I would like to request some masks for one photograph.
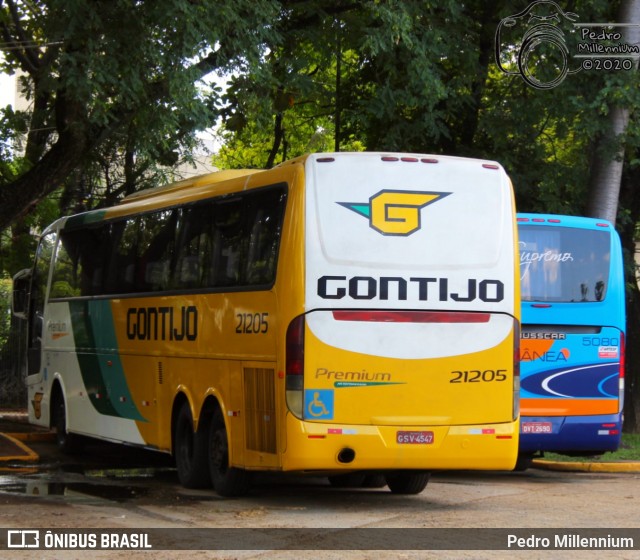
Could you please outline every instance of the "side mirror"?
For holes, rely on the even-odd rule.
[[[28,311],[28,298],[32,272],[32,269],[23,269],[16,274],[13,278],[12,309],[12,314],[16,317],[22,319],[27,319]]]

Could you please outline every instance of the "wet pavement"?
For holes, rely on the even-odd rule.
[[[162,500],[168,486],[173,488],[166,498],[172,500],[189,500],[189,492],[178,488],[177,474],[172,459],[169,455],[103,442],[88,442],[84,452],[73,456],[65,455],[57,449],[54,432],[29,424],[26,413],[18,411],[0,411],[0,493],[7,495],[29,495],[82,503],[126,502],[130,500]],[[640,462],[623,461],[612,463],[600,461],[588,463],[535,460],[531,467],[535,469],[591,472],[640,472]],[[209,499],[216,499],[216,495],[212,493]]]
[[[0,411],[0,493],[7,495],[27,495],[55,499],[60,496],[66,502],[98,503],[107,501],[112,503],[144,498],[156,483],[160,487],[168,481],[176,483],[177,477],[171,456],[109,443],[88,441],[83,452],[73,456],[65,455],[57,449],[54,432],[29,424],[26,414],[19,411]]]

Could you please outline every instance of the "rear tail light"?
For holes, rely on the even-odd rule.
[[[303,412],[304,372],[304,344],[305,322],[304,315],[300,315],[292,320],[288,327],[286,337],[286,374],[285,378],[286,398],[288,408],[297,418],[302,418]]]
[[[452,312],[430,311],[410,311],[404,310],[398,311],[376,310],[368,310],[362,311],[356,310],[332,311],[335,320],[341,321],[364,322],[389,322],[412,323],[487,323],[490,319],[490,313],[472,312]]]

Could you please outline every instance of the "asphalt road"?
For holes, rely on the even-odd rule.
[[[194,552],[170,549],[199,546],[208,550],[197,558],[345,558],[357,560],[373,558],[513,558],[513,550],[466,549],[473,540],[492,534],[492,530],[510,528],[519,534],[540,534],[545,530],[587,534],[595,528],[637,536],[634,550],[527,550],[516,553],[518,558],[640,558],[640,473],[566,472],[535,468],[522,472],[435,472],[425,491],[417,496],[395,496],[386,489],[335,489],[322,477],[258,476],[249,495],[239,499],[222,499],[211,490],[186,490],[179,485],[172,463],[167,456],[106,444],[90,445],[82,455],[71,457],[61,455],[51,440],[30,443],[40,457],[38,461],[6,464],[0,472],[0,529],[50,528],[61,531],[77,528],[145,531],[161,529],[164,550],[153,552],[153,558],[193,558]],[[87,558],[87,552],[77,550],[48,550],[30,551],[0,551],[1,558]],[[421,550],[405,550],[427,529],[452,530],[434,535],[453,539],[453,550],[431,550],[429,543],[419,545]],[[149,552],[116,551],[92,551],[90,558],[130,559],[149,558]],[[245,550],[254,535],[267,540],[266,550]],[[297,529],[279,536],[275,529]],[[190,533],[184,530],[204,528],[210,531]],[[223,544],[206,539],[212,537],[223,538]],[[297,547],[303,550],[277,550],[281,547]],[[505,535],[499,534],[498,545],[504,544]],[[489,547],[495,548],[496,540],[489,540]],[[336,550],[312,550],[330,548],[334,543]],[[175,537],[175,545],[165,543]]]

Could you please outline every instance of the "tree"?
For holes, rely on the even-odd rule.
[[[596,139],[593,152],[593,164],[590,171],[587,215],[608,220],[616,224],[621,233],[627,256],[627,318],[625,408],[625,429],[634,432],[640,431],[640,372],[638,348],[640,344],[640,292],[637,281],[635,259],[636,225],[640,219],[640,208],[637,201],[638,153],[638,123],[631,120],[632,110],[640,101],[638,86],[638,59],[635,58],[632,71],[625,75],[615,75],[601,91],[604,128]],[[622,0],[617,21],[633,25],[623,28],[622,39],[625,44],[640,45],[640,0]],[[621,189],[624,170],[625,152],[636,155],[627,171],[622,200]],[[620,212],[618,204],[622,201],[623,206]]]
[[[36,203],[64,183],[74,171],[99,162],[106,144],[125,137],[133,143],[126,146],[130,153],[162,161],[178,150],[193,145],[195,131],[212,125],[217,115],[219,90],[203,91],[201,79],[209,73],[244,70],[260,59],[264,42],[274,32],[268,24],[278,17],[278,3],[271,0],[240,0],[217,2],[195,2],[188,0],[164,0],[152,2],[116,2],[109,0],[38,0],[27,2],[16,0],[0,0],[0,26],[6,51],[4,70],[23,72],[22,87],[32,104],[24,150],[24,172],[0,185],[0,230],[30,211]]]
[[[256,72],[237,77],[232,82],[224,112],[227,146],[242,147],[243,161],[264,162],[260,167],[273,165],[277,151],[288,158],[309,149],[348,149],[360,146],[373,150],[443,151],[443,144],[449,133],[447,119],[467,105],[467,92],[482,81],[487,67],[471,72],[477,57],[473,49],[458,49],[473,32],[475,13],[464,13],[458,2],[448,1],[433,5],[415,2],[326,2],[316,0],[309,2],[288,2],[277,25],[279,41],[269,45],[269,56]],[[252,157],[248,157],[255,146],[246,147],[248,137],[253,141],[263,137]],[[485,65],[492,48],[490,43],[483,52]],[[468,85],[463,78],[471,73],[475,76]],[[490,25],[485,24],[484,42]],[[474,1],[474,11],[483,4]],[[328,143],[330,133],[335,137]],[[225,160],[229,153],[223,149]]]
[[[614,223],[616,222],[624,158],[624,137],[628,127],[631,109],[638,101],[637,77],[632,74],[631,79],[615,84],[609,91],[613,90],[613,103],[607,105],[608,113],[607,128],[600,137],[594,156],[594,162],[591,172],[587,213],[591,216],[606,219]],[[623,42],[629,45],[640,45],[640,0],[623,0],[617,22],[632,24],[623,28]],[[637,73],[639,59],[635,58],[633,74]]]

